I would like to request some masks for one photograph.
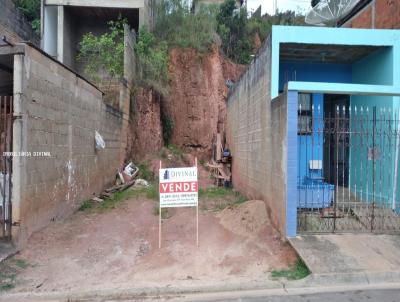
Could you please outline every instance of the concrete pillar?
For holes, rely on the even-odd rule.
[[[13,123],[13,140],[12,151],[16,152],[23,151],[23,110],[22,112],[23,95],[24,55],[14,55],[14,90],[13,94],[14,106],[14,117],[16,117]],[[23,182],[23,178],[24,176],[22,172],[23,162],[23,157],[15,156],[12,160],[12,191],[11,195],[12,205],[12,222],[19,222],[21,217],[20,213],[21,207],[21,189]],[[12,229],[12,234],[13,242],[18,245],[20,229],[14,226]]]
[[[149,18],[148,9],[145,4],[145,6],[143,8],[139,8],[139,28],[143,26],[147,26],[149,29]]]
[[[43,31],[42,40],[43,50],[53,57],[57,57],[57,46],[58,24],[58,11],[56,6],[45,6],[43,9],[44,15],[42,23],[43,23]]]
[[[57,59],[62,63],[64,63],[64,6],[58,6],[58,10],[57,27]]]

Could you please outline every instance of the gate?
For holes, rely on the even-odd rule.
[[[400,147],[400,122],[399,109],[394,107],[337,105],[332,108],[321,109],[322,105],[312,106],[312,101],[308,101],[306,96],[301,96],[299,100],[298,147],[298,195],[297,210],[298,214],[297,227],[299,233],[365,232],[386,233],[400,233],[400,179],[399,175]]]
[[[12,157],[10,153],[12,150],[12,132],[13,110],[13,100],[11,96],[0,96],[0,204],[1,218],[0,222],[1,228],[0,233],[0,237],[4,239],[11,239],[12,215],[11,192]]]

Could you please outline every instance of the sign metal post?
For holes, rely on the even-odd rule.
[[[162,234],[162,209],[170,207],[196,207],[196,246],[199,247],[199,216],[198,193],[198,181],[197,158],[196,156],[194,167],[178,168],[162,168],[162,161],[160,161],[159,178],[159,191],[160,195],[159,212],[159,248],[161,248]]]

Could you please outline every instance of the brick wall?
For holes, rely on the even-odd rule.
[[[400,1],[396,0],[374,0],[343,25],[343,27],[356,28],[366,28],[389,29],[396,29],[400,28]]]
[[[80,203],[113,182],[116,170],[120,163],[122,115],[120,111],[105,105],[102,100],[102,92],[57,62],[52,60],[36,49],[26,45],[24,56],[15,56],[15,115],[20,116],[14,123],[13,151],[50,152],[51,157],[14,157],[13,162],[13,221],[19,221],[21,226],[13,228],[13,236],[16,243],[23,244],[30,234],[56,220],[66,217],[79,207]],[[104,137],[106,149],[95,151],[95,129]]]
[[[271,102],[270,84],[271,56],[271,46],[270,39],[267,39],[260,50],[258,55],[243,75],[238,83],[231,92],[228,99],[227,118],[227,141],[233,155],[233,165],[232,170],[234,187],[249,198],[265,200],[272,221],[282,235],[286,236],[286,208],[287,128],[285,95],[282,96],[282,100]]]
[[[30,41],[35,44],[39,46],[39,38],[37,34],[33,31],[30,23],[26,19],[22,12],[16,8],[14,1],[10,0],[1,0],[0,9],[0,37],[6,36],[7,40],[13,43],[24,41]]]

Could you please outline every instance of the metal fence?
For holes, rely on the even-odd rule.
[[[297,205],[298,215],[298,233],[357,232],[400,233],[400,181],[399,177],[400,125],[399,109],[392,106],[387,107],[377,106],[335,106],[334,110],[322,110],[320,106],[307,106],[307,100],[299,100],[298,145],[298,201]]]
[[[1,200],[0,202],[1,218],[0,222],[1,226],[0,235],[3,239],[11,239],[12,214],[11,193],[12,157],[10,153],[12,150],[12,132],[13,110],[13,98],[10,96],[0,96],[0,196]]]

